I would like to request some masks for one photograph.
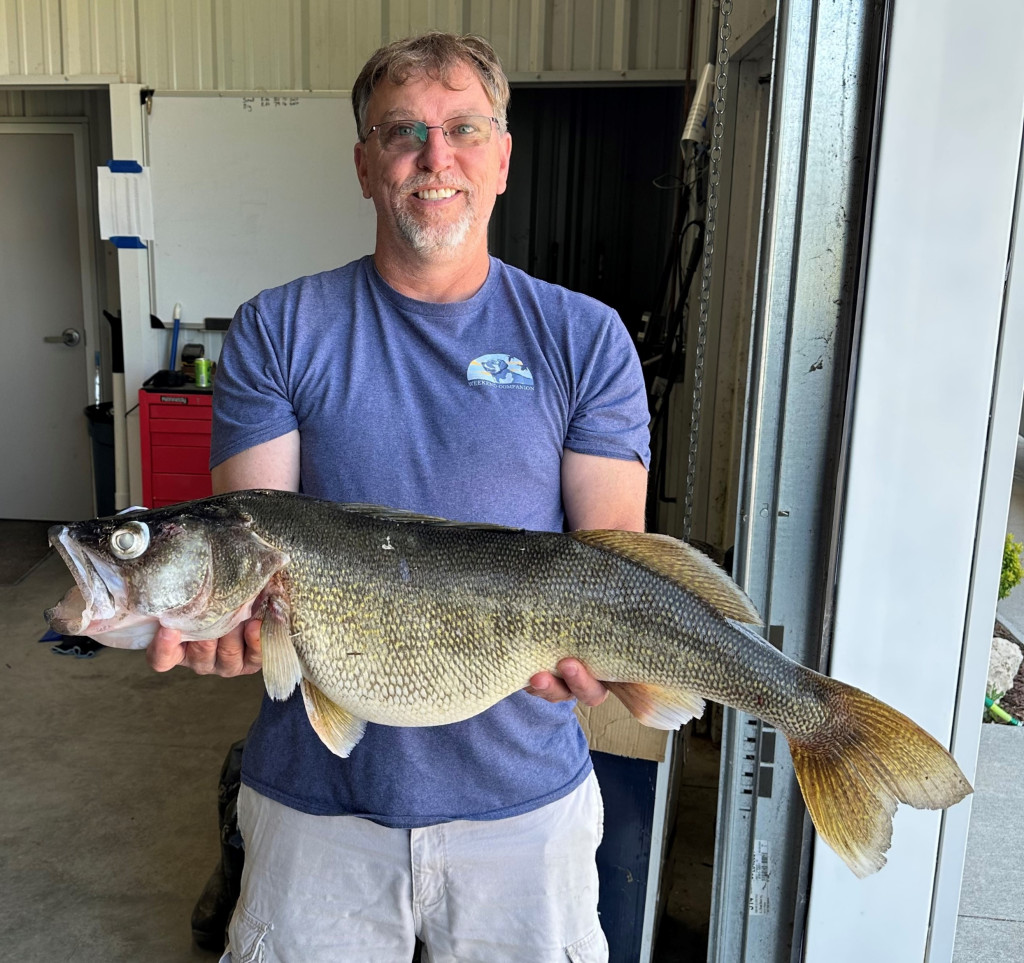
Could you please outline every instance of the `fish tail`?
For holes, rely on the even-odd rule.
[[[891,842],[892,822],[899,801],[919,809],[943,809],[961,800],[973,790],[948,750],[910,719],[888,705],[858,689],[826,677],[820,677],[832,714],[831,723],[820,733],[804,739],[789,735],[790,749],[799,786],[817,832],[860,878],[881,869]]]

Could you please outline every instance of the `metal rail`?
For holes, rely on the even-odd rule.
[[[848,390],[855,327],[862,238],[883,10],[870,3],[829,4],[808,0],[780,0],[775,23],[775,54],[752,329],[734,573],[764,616],[770,641],[796,660],[818,668],[827,653],[832,586],[827,582]],[[752,717],[729,710],[725,719],[708,960],[718,963],[778,963],[801,960],[812,836],[784,737]]]

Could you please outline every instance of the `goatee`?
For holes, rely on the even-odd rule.
[[[396,221],[401,234],[414,250],[421,254],[456,250],[465,241],[473,222],[473,212],[467,209],[455,222],[436,225],[422,223],[408,210],[400,208],[396,211]]]

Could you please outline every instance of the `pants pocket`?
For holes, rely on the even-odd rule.
[[[265,959],[264,939],[272,926],[254,916],[241,906],[237,906],[228,929],[229,938],[227,950],[218,963],[262,963]]]
[[[607,963],[609,950],[603,930],[598,926],[586,936],[566,947],[566,954],[571,963]]]

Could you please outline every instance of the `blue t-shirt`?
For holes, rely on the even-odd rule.
[[[563,450],[649,463],[648,413],[641,369],[629,335],[614,311],[590,298],[538,280],[492,257],[487,281],[468,301],[425,303],[401,295],[384,282],[369,256],[340,268],[267,290],[240,307],[225,339],[215,382],[211,465],[297,428],[300,433],[300,488],[308,494],[341,502],[373,503],[449,518],[555,532],[565,527],[559,475]],[[360,814],[388,826],[417,827],[459,818],[493,819],[529,811],[565,795],[582,782],[591,769],[588,747],[569,703],[551,704],[520,691],[471,719],[445,726],[404,729],[371,724],[347,760],[332,755],[312,731],[299,693],[281,703],[265,698],[243,756],[243,782],[264,795],[310,814]]]

